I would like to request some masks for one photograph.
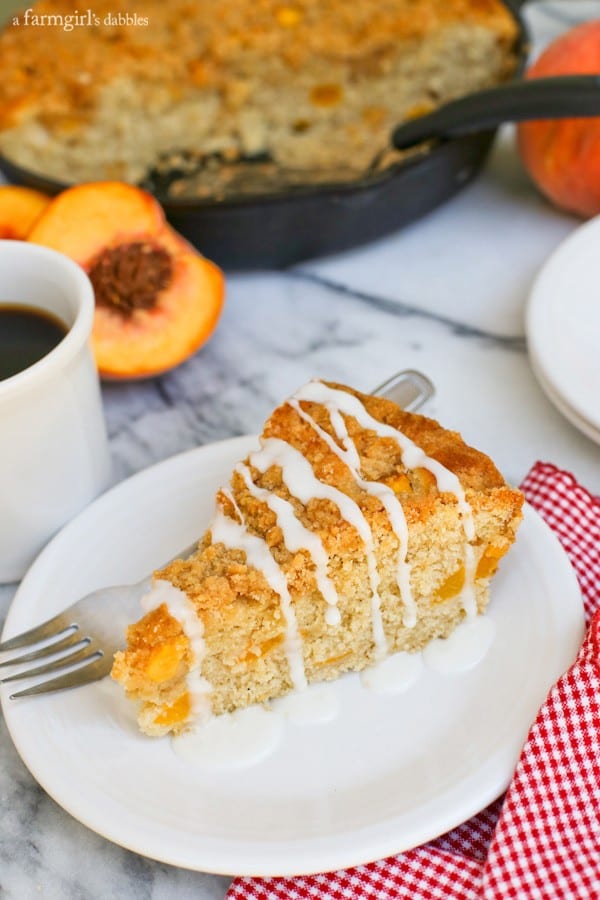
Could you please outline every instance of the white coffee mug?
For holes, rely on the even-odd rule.
[[[64,338],[40,360],[17,374],[0,381],[0,584],[22,578],[32,560],[52,535],[106,487],[110,476],[109,454],[97,372],[90,345],[94,311],[94,293],[88,277],[78,265],[58,252],[21,241],[0,240],[0,305],[21,304],[47,311],[63,322],[67,329]]]

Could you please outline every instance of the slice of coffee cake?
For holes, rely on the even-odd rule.
[[[265,425],[259,448],[235,468],[229,486],[218,490],[216,514],[193,558],[176,561],[154,575],[154,588],[142,601],[147,614],[128,630],[127,649],[116,656],[112,674],[138,705],[141,730],[152,735],[181,731],[196,721],[305,688],[309,682],[333,679],[345,672],[361,670],[396,651],[418,651],[434,638],[448,636],[463,619],[482,613],[488,601],[488,584],[500,560],[512,543],[521,518],[522,494],[508,486],[489,458],[431,419],[405,412],[388,400],[359,394],[350,388],[313,381],[276,409]]]

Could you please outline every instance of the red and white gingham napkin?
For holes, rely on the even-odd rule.
[[[551,690],[530,731],[508,792],[479,814],[438,839],[410,851],[366,865],[319,875],[291,878],[235,878],[227,894],[227,900],[393,900],[500,900],[532,898],[559,900],[600,898],[600,502],[579,485],[572,475],[546,463],[536,463],[521,485],[526,497],[556,533],[576,570],[590,627],[575,664]]]

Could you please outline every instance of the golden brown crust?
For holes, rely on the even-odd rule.
[[[489,499],[518,515],[523,495],[508,486],[489,457],[466,444],[458,433],[444,429],[437,421],[404,411],[391,401],[363,394],[342,385],[329,383],[330,387],[346,391],[359,399],[373,417],[398,429],[431,456],[457,475],[473,508],[484,508]],[[257,603],[265,592],[264,578],[254,569],[247,568],[243,551],[227,551],[209,542],[197,557],[188,562],[176,561],[154,575],[158,578],[165,578],[194,598],[203,614],[223,615],[226,608],[235,610],[241,596]],[[264,427],[263,436],[283,439],[309,460],[318,479],[339,489],[356,501],[372,522],[375,531],[390,532],[389,520],[381,503],[358,486],[349,469],[290,405],[284,404],[276,409]],[[428,471],[421,469],[410,471],[403,465],[399,446],[391,439],[378,437],[374,432],[361,428],[355,420],[345,417],[348,430],[360,453],[363,478],[385,483],[402,473],[409,480],[406,490],[397,491],[408,523],[425,522],[439,502],[455,507],[454,495],[440,496],[435,480]],[[338,509],[328,500],[313,499],[306,507],[290,494],[278,468],[272,466],[263,476],[254,471],[254,482],[292,503],[301,522],[319,534],[330,556],[355,557],[363,553],[363,543],[355,528],[341,518]],[[239,475],[233,475],[232,482],[236,502],[255,533],[264,536],[272,552],[281,555],[293,592],[306,591],[307,568],[295,556],[292,566],[273,512],[250,494]],[[324,430],[333,435],[327,411],[321,405],[302,402],[303,406]],[[221,502],[230,515],[235,515],[222,496]]]
[[[358,398],[373,418],[391,426],[406,435],[424,451],[454,473],[465,489],[484,490],[504,485],[504,479],[488,456],[466,444],[459,433],[443,428],[437,421],[418,414],[407,412],[390,400],[361,393],[349,387],[331,382],[326,382],[331,388],[343,390]],[[384,480],[399,469],[403,469],[400,449],[393,439],[377,437],[374,432],[361,427],[352,419],[348,424],[350,435],[357,444],[366,479]],[[303,449],[306,445],[309,456],[313,452],[325,455],[329,464],[333,464],[332,453],[328,453],[312,430],[289,405],[283,405],[276,410],[265,426],[264,434],[282,437]],[[322,427],[332,433],[326,409],[317,404],[303,404]],[[342,477],[345,468],[341,463],[337,470],[337,477]],[[421,493],[423,487],[416,481],[412,490]],[[430,489],[434,486],[433,479],[426,479]]]
[[[101,24],[74,26],[71,31],[53,24],[7,24],[0,38],[0,129],[15,124],[19,116],[39,106],[43,124],[70,129],[90,118],[99,90],[116,77],[130,77],[151,92],[160,91],[176,102],[198,88],[211,87],[234,90],[227,67],[241,52],[280,56],[293,70],[316,55],[330,60],[379,59],[401,39],[419,38],[450,22],[475,21],[495,31],[500,41],[510,45],[517,35],[514,19],[499,0],[390,0],[376,3],[335,0],[228,0],[217,6],[207,0],[193,4],[190,0],[139,0],[134,5],[126,0],[98,0],[91,11]],[[30,17],[73,16],[78,6],[69,0],[43,0],[33,5]],[[148,25],[126,26],[104,24],[107,15],[147,18]]]

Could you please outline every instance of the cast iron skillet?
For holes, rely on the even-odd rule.
[[[523,82],[517,80],[522,73],[528,52],[528,33],[518,10],[519,0],[503,0],[518,24],[519,34],[516,49],[518,64],[515,80],[506,85],[457,100],[427,116],[399,126],[392,134],[391,146],[401,150],[422,143],[413,155],[349,183],[296,187],[274,194],[199,200],[192,198],[168,198],[155,191],[171,223],[209,258],[229,269],[278,268],[316,256],[339,252],[376,239],[418,219],[451,197],[474,177],[482,165],[491,146],[498,124],[525,119],[600,115],[600,79],[595,76],[567,76],[563,78]],[[67,186],[22,169],[0,157],[0,169],[13,181],[53,193]]]

